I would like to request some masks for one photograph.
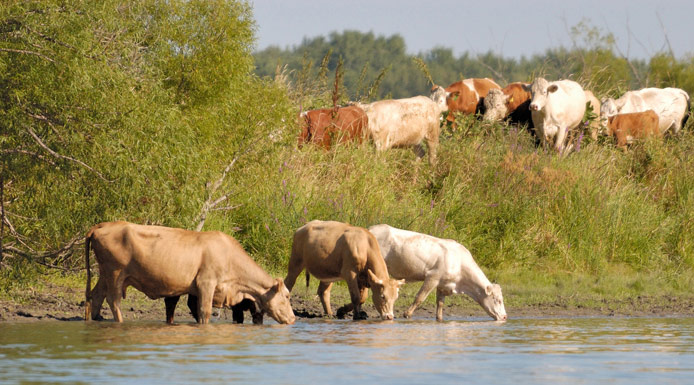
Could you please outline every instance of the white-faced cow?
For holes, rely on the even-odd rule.
[[[536,78],[527,90],[532,93],[530,107],[536,134],[545,145],[553,147],[561,154],[571,150],[572,146],[567,144],[571,132],[579,129],[586,109],[586,96],[581,86],[576,82],[569,80],[562,80],[550,82],[543,78]]]
[[[648,137],[658,137],[662,136],[659,127],[659,117],[653,110],[648,110],[643,112],[625,113],[613,115],[608,118],[607,129],[607,135],[615,138],[619,148],[626,149],[626,145],[632,143],[634,139],[642,139]]]
[[[506,120],[510,123],[514,124],[525,125],[530,129],[534,127],[532,121],[530,108],[531,96],[530,92],[525,90],[530,85],[525,83],[516,82],[508,85],[502,89],[490,89],[484,100],[485,111],[483,116],[484,120],[491,121],[495,121]]]
[[[86,254],[87,278],[85,320],[97,319],[104,299],[106,299],[117,322],[123,322],[120,303],[130,285],[152,298],[176,298],[185,293],[196,297],[197,310],[194,314],[199,323],[208,323],[213,306],[218,307],[239,305],[245,300],[250,300],[262,313],[266,312],[279,323],[290,324],[296,321],[290,303],[289,292],[281,279],[274,279],[253,261],[234,238],[218,231],[200,232],[157,226],[138,225],[126,222],[110,222],[97,224],[87,233],[85,250]],[[91,276],[89,259],[90,249],[93,249],[99,266],[99,278],[95,287],[91,290]],[[172,322],[175,302],[167,300],[167,322]]]
[[[288,289],[292,289],[299,274],[305,269],[307,287],[310,274],[319,279],[318,293],[326,315],[332,316],[330,301],[330,289],[334,281],[345,280],[349,289],[351,302],[337,311],[339,317],[352,310],[354,320],[366,317],[360,308],[368,296],[368,287],[373,291],[373,303],[383,320],[393,320],[393,305],[398,296],[399,287],[404,283],[390,279],[386,265],[380,253],[378,245],[373,235],[366,229],[339,222],[314,220],[301,227],[295,232],[285,285]]]
[[[445,297],[452,294],[465,293],[474,299],[494,320],[506,320],[507,316],[500,286],[489,281],[466,248],[453,240],[441,239],[432,236],[395,228],[384,224],[369,227],[369,231],[375,236],[391,276],[409,281],[424,281],[412,304],[404,314],[407,319],[435,287],[436,288],[437,306],[436,320],[443,320],[443,308]]]
[[[677,134],[687,121],[689,113],[690,101],[689,95],[683,90],[678,88],[645,88],[637,91],[628,91],[621,97],[615,100],[611,98],[604,99],[601,108],[602,125],[605,126],[608,118],[617,114],[622,113],[643,112],[648,110],[652,110],[659,116],[659,129],[661,134],[669,133],[673,134]]]
[[[419,96],[404,99],[384,100],[364,105],[360,103],[368,118],[368,131],[378,151],[383,151],[395,147],[407,147],[414,146],[418,157],[422,158],[423,154],[422,142],[426,140],[430,163],[434,165],[436,158],[436,149],[438,144],[442,113],[447,108],[445,100],[447,95],[443,88],[439,87],[432,90],[431,97]]]

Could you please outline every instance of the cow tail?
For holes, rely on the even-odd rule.
[[[691,105],[690,99],[689,95],[685,92],[683,92],[687,103],[687,105],[683,119],[681,125],[682,129],[684,128],[689,118]]]
[[[305,270],[306,282],[306,288],[308,291],[310,276],[310,274],[308,269]]]
[[[93,233],[91,229],[86,236],[85,245],[85,263],[87,275],[87,278],[85,294],[85,321],[89,321],[91,318],[91,299],[92,301],[91,292],[91,277],[90,262],[89,258],[91,245],[91,240]]]

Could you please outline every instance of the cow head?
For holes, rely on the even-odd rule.
[[[478,302],[491,317],[498,321],[503,321],[507,319],[507,316],[504,305],[501,287],[497,284],[491,284],[486,286],[484,295]]]
[[[508,109],[507,105],[510,97],[510,95],[505,95],[501,89],[490,89],[487,95],[484,99],[485,112],[483,118],[488,121],[497,121],[506,117],[508,113]]]
[[[616,101],[612,98],[605,98],[601,100],[600,113],[600,118],[599,133],[604,134],[606,133],[609,118],[614,116],[619,113],[618,108]]]
[[[293,324],[295,321],[295,316],[290,301],[290,295],[288,290],[281,279],[277,278],[271,288],[261,296],[260,303],[262,310],[268,313],[269,316],[279,323],[284,324]]]
[[[443,111],[448,110],[447,99],[449,93],[445,91],[444,87],[438,86],[434,86],[431,90],[430,97],[439,107]]]
[[[547,103],[547,99],[549,95],[557,91],[558,87],[556,84],[548,82],[545,78],[536,78],[533,82],[529,87],[524,85],[523,90],[531,92],[531,102],[529,107],[531,111],[540,111],[544,108]]]
[[[368,279],[372,292],[372,298],[374,305],[381,316],[383,320],[394,320],[393,306],[396,299],[397,299],[400,286],[404,284],[404,280],[396,280],[388,278],[386,281],[379,279],[369,268],[368,273]]]

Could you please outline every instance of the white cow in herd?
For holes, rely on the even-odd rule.
[[[414,146],[419,158],[423,157],[423,149],[420,144],[426,139],[430,163],[434,165],[436,157],[436,148],[438,144],[442,112],[447,110],[446,98],[448,93],[441,87],[435,87],[429,97],[419,96],[404,99],[384,100],[368,104],[358,104],[368,115],[368,131],[377,149],[381,151],[396,147]]]
[[[530,108],[533,122],[537,136],[546,145],[552,146],[561,153],[568,151],[573,147],[567,143],[570,131],[575,130],[580,126],[586,109],[586,96],[582,87],[576,82],[569,80],[562,80],[550,82],[543,78],[536,78],[531,85],[524,88],[531,93],[531,99]]]
[[[660,133],[663,134],[667,132],[674,134],[678,133],[687,120],[690,103],[689,95],[683,90],[678,88],[645,88],[637,91],[628,91],[621,97],[617,99],[608,98],[603,100],[601,107],[601,116],[603,129],[607,124],[607,119],[618,114],[640,112],[644,112],[648,110],[653,110],[658,116]]]
[[[436,288],[437,306],[436,320],[443,320],[443,306],[445,297],[452,294],[465,293],[474,299],[494,320],[506,320],[507,316],[504,305],[501,287],[489,281],[466,248],[453,240],[441,239],[432,236],[395,228],[384,224],[369,227],[369,231],[375,236],[387,265],[388,271],[392,277],[409,281],[424,281],[413,303],[404,314],[404,318],[409,318],[415,310],[434,288]]]

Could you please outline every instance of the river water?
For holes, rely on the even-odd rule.
[[[495,322],[478,319],[447,320],[441,324],[429,319],[354,322],[345,320],[300,319],[292,326],[276,325],[271,319],[263,326],[230,324],[225,321],[207,325],[185,324],[167,325],[162,322],[60,322],[0,323],[0,383],[102,383],[125,384],[241,383],[258,384],[357,384],[361,383],[428,384],[492,383],[501,384],[669,384],[694,383],[694,318],[532,318]]]

